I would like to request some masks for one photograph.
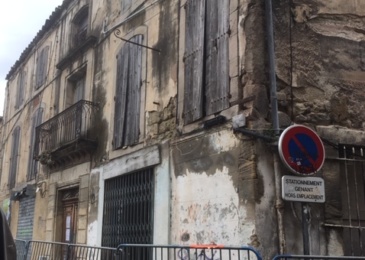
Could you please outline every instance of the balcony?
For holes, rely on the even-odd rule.
[[[95,115],[98,108],[97,105],[89,101],[81,100],[49,120],[40,125],[36,129],[36,135],[34,155],[36,160],[45,165],[54,170],[69,166],[89,160],[89,157],[96,148],[97,146],[97,140],[95,132]]]

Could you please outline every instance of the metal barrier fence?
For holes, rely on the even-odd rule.
[[[17,260],[104,260],[225,260],[262,260],[260,254],[254,249],[250,247],[229,247],[221,245],[192,245],[188,246],[170,245],[157,245],[135,244],[120,244],[117,248],[97,247],[82,245],[62,243],[53,242],[16,240],[17,252]]]
[[[349,260],[353,259],[360,260],[365,260],[365,257],[347,256],[328,256],[310,255],[278,255],[274,257],[273,260],[278,260],[297,259],[321,259],[325,260],[329,259],[334,260],[345,260],[343,259]]]
[[[118,253],[118,260],[226,260],[260,260],[262,259],[259,253],[254,249],[250,247],[229,247],[222,245],[192,245],[188,246],[168,245],[152,245],[122,244],[117,247]]]
[[[72,260],[76,259],[85,260],[112,260],[119,259],[116,248],[101,247],[97,247],[82,245],[62,243],[53,242],[35,241],[27,241],[16,240],[17,252],[17,260]]]

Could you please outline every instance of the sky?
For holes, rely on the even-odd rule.
[[[7,74],[18,59],[23,51],[33,39],[57,6],[62,4],[63,0],[15,0],[9,1],[3,0],[0,4],[0,116],[3,115],[4,102],[6,82],[5,78]]]

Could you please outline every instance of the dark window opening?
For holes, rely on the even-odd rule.
[[[228,51],[229,27],[229,1],[211,0],[205,1],[188,0],[186,4],[185,48],[184,61],[185,72],[184,97],[184,109],[183,116],[185,124],[193,122],[205,116],[219,112],[229,107],[229,74]]]
[[[73,46],[75,47],[79,46],[84,43],[87,37],[88,27],[88,6],[84,6],[77,14],[73,20],[74,27],[73,30],[74,31],[73,36]]]
[[[154,177],[153,168],[147,169],[119,176],[115,178],[105,181],[104,198],[104,208],[102,236],[102,246],[111,247],[116,247],[120,244],[124,243],[141,244],[153,244],[153,215],[154,193]],[[151,259],[150,251],[147,249],[131,249],[131,251],[126,252],[125,259]]]

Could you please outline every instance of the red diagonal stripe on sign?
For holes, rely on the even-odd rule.
[[[295,136],[294,134],[292,138],[302,152],[303,154],[307,155],[307,158],[310,162],[313,167],[315,165],[315,161],[312,158],[308,152],[298,139],[297,140],[296,135]]]

